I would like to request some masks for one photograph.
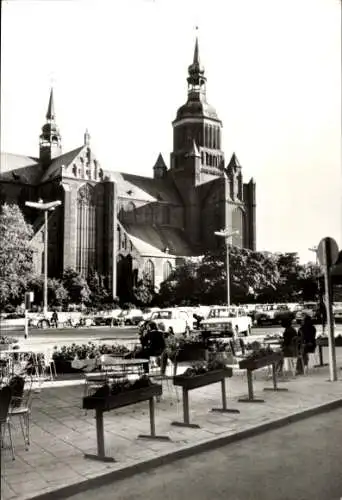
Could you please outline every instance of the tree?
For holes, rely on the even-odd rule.
[[[111,300],[112,300],[109,291],[105,285],[105,278],[96,271],[91,271],[88,276],[87,281],[90,291],[90,297],[91,305],[95,308],[99,308],[106,304]]]
[[[91,293],[89,287],[85,278],[76,271],[70,267],[65,269],[63,273],[62,282],[64,287],[67,291],[71,302],[77,304],[89,302]]]
[[[60,306],[67,302],[69,298],[68,291],[64,288],[63,283],[59,280],[55,278],[48,278],[48,302],[49,306]],[[27,286],[28,290],[33,291],[34,295],[34,304],[39,305],[43,305],[44,283],[44,275],[39,275],[33,274],[29,279]]]
[[[239,248],[231,245],[229,249],[230,267],[231,303],[241,303],[249,301],[253,301],[267,290],[274,290],[277,285],[279,277],[275,259],[267,254]],[[206,254],[198,271],[198,279],[197,288],[200,292],[203,298],[201,303],[226,303],[227,291],[226,250],[223,245],[217,252]]]
[[[30,242],[33,232],[32,227],[26,222],[22,213],[17,205],[4,203],[0,208],[0,307],[2,308],[7,302],[20,299],[24,290],[26,289],[28,279],[33,270],[33,261],[32,257],[33,253]]]
[[[133,296],[135,301],[138,306],[142,307],[147,306],[151,304],[155,296],[155,292],[154,287],[147,273],[143,273],[141,278],[138,280],[137,284],[133,288]]]
[[[197,275],[199,264],[195,263],[190,260],[186,260],[182,265],[173,270],[168,279],[161,283],[158,298],[158,302],[168,306],[181,304],[185,305],[198,303],[201,296],[201,291],[198,287]]]

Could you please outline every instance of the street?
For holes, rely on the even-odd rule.
[[[137,327],[130,326],[122,327],[112,327],[105,326],[101,327],[63,328],[34,329],[30,327],[28,339],[24,339],[24,331],[10,331],[6,332],[7,335],[17,337],[22,347],[39,346],[69,345],[73,343],[87,343],[90,341],[100,341],[108,343],[131,341],[138,338],[138,331]],[[284,329],[280,326],[267,326],[265,327],[253,327],[252,332],[252,336],[262,336],[267,334],[282,333]],[[336,325],[336,333],[342,333],[342,324]],[[317,325],[317,334],[321,333],[321,327]]]
[[[340,500],[342,496],[342,438],[342,409],[313,417],[294,424],[208,452],[178,461],[132,477],[72,496],[69,500],[89,500],[97,498],[108,499],[117,498],[121,500],[187,500],[192,497],[198,500],[219,499],[234,500]]]

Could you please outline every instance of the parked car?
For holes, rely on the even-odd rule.
[[[101,311],[97,313],[94,317],[94,324],[97,326],[112,326],[116,323],[116,319],[118,318],[122,311],[121,309],[112,309],[114,310],[105,311]]]
[[[117,325],[132,325],[136,326],[137,325],[142,321],[143,321],[143,314],[141,310],[139,309],[132,309],[128,310],[125,310],[121,311],[119,315],[115,318],[113,320],[114,324]]]
[[[153,313],[151,317],[151,321],[154,321],[157,325],[158,329],[168,332],[171,329],[176,336],[189,333],[193,328],[193,324],[194,320],[193,316],[191,312],[186,311],[176,308],[171,308],[169,309],[162,309]]]
[[[210,311],[207,319],[202,322],[202,331],[206,332],[206,334],[210,334],[231,336],[235,335],[236,336],[242,335],[246,336],[251,334],[252,320],[245,309],[237,307],[215,306]]]
[[[333,315],[336,323],[337,322],[342,322],[342,304],[341,302],[339,303],[335,303],[333,306]]]
[[[320,317],[319,314],[319,304],[315,302],[308,302],[302,304],[298,306],[296,311],[295,314],[295,319],[297,323],[300,323],[306,315],[310,316],[312,318],[313,322],[318,322]]]

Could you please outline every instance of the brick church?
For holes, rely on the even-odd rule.
[[[24,206],[26,201],[48,201],[61,200],[62,204],[48,215],[48,272],[50,276],[59,276],[66,267],[72,267],[86,276],[93,269],[106,276],[114,296],[128,296],[138,277],[145,273],[157,287],[184,258],[199,256],[223,243],[213,233],[226,227],[239,232],[232,237],[232,244],[255,250],[256,216],[255,183],[252,179],[244,184],[241,166],[235,154],[227,162],[222,149],[222,123],[215,110],[207,101],[205,71],[200,62],[198,43],[196,38],[193,60],[188,69],[186,103],[179,108],[173,123],[173,149],[168,167],[160,153],[151,171],[152,177],[110,171],[102,166],[91,147],[89,133],[85,132],[83,144],[72,151],[63,152],[62,139],[54,109],[54,96],[51,90],[46,117],[39,140],[39,157],[5,154],[1,154],[0,193],[1,202],[17,202],[34,228],[33,246],[37,271],[43,270],[43,240],[44,218],[41,212]]]

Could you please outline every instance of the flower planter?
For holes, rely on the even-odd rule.
[[[233,374],[232,369],[227,367],[228,368],[217,370],[209,371],[209,372],[193,376],[187,376],[179,375],[174,377],[173,380],[174,385],[183,387],[188,390],[197,388],[216,383],[222,380],[223,378],[232,377]]]
[[[282,353],[278,352],[277,352],[255,359],[245,359],[239,362],[239,368],[242,369],[246,369],[250,371],[252,371],[269,365],[275,363],[279,362],[282,358]]]
[[[67,374],[72,373],[82,373],[83,371],[84,370],[76,369],[72,368],[72,361],[70,360],[55,360],[56,372],[61,374],[63,373]]]
[[[156,396],[162,396],[162,385],[155,384],[150,386],[124,392],[115,395],[111,395],[105,398],[90,396],[83,398],[83,409],[92,409],[104,411],[108,411],[126,406],[150,399]]]
[[[329,343],[328,341],[328,337],[321,337],[323,338],[318,338],[316,343],[317,343],[318,346],[324,347],[328,347]],[[335,337],[335,346],[337,347],[341,347],[342,345],[342,337]]]
[[[114,458],[105,454],[104,431],[103,413],[112,410],[140,402],[149,400],[150,434],[139,435],[138,438],[152,439],[166,441],[171,439],[167,436],[160,436],[155,433],[155,406],[154,397],[162,395],[162,385],[153,384],[153,385],[105,397],[98,397],[90,396],[83,398],[83,409],[96,409],[96,424],[97,450],[97,454],[86,454],[85,458],[107,462],[114,462]]]

